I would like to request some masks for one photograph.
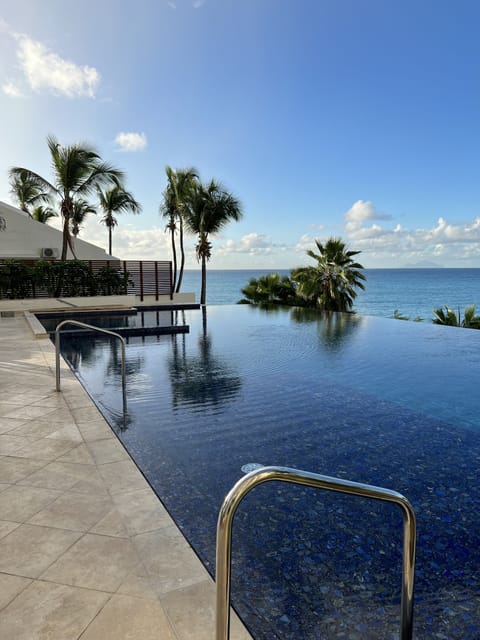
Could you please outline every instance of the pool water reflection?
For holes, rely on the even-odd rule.
[[[121,406],[118,346],[104,338],[71,336],[62,338],[63,352],[209,570],[214,571],[216,518],[223,497],[242,473],[242,466],[251,462],[292,467],[398,490],[410,499],[417,513],[418,539],[414,625],[416,638],[474,639],[480,637],[480,493],[477,482],[480,457],[480,405],[478,386],[480,370],[480,331],[340,314],[325,315],[296,309],[263,310],[245,305],[183,312],[190,334],[127,338],[128,427],[122,430],[118,412]],[[258,488],[244,500],[234,521],[232,594],[234,604],[257,640],[320,638],[398,638],[401,567],[401,517],[396,507],[274,483]]]

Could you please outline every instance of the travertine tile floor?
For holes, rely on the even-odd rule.
[[[49,340],[35,340],[24,318],[17,316],[0,320],[0,639],[13,640],[214,640],[214,585],[206,571],[118,440],[70,370],[62,362],[62,393],[55,392],[54,349]],[[247,640],[250,636],[234,615],[232,627],[232,640]]]

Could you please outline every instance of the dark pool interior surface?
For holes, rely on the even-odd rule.
[[[214,574],[216,517],[224,495],[242,475],[241,466],[250,463],[287,466],[398,490],[410,499],[416,512],[418,530],[414,638],[471,640],[480,638],[480,492],[479,487],[480,441],[480,331],[341,314],[324,315],[304,310],[265,310],[245,305],[182,312],[191,333],[129,339],[127,350],[128,418],[123,428],[118,344],[108,338],[70,334],[62,339],[63,352],[210,572]],[[328,638],[398,639],[401,568],[402,521],[400,509],[392,505],[272,482],[247,495],[234,521],[232,601],[256,640]]]

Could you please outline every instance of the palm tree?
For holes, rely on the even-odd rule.
[[[185,262],[185,256],[183,240],[184,232],[184,211],[188,204],[190,194],[198,178],[198,174],[195,168],[180,169],[174,170],[168,165],[164,168],[167,176],[168,183],[163,195],[163,201],[160,207],[160,213],[168,220],[166,228],[170,233],[171,237],[173,264],[173,290],[177,293],[180,291],[182,282]],[[175,239],[175,234],[177,230],[177,223],[178,221],[179,241],[181,256],[179,273],[177,282],[177,257]]]
[[[54,211],[51,207],[41,205],[37,205],[33,210],[31,214],[30,214],[32,218],[38,222],[46,224],[51,217],[58,217],[58,213]]]
[[[14,173],[10,172],[10,180],[11,192],[20,209],[26,213],[31,217],[34,217],[31,212],[30,208],[49,201],[50,197],[48,192],[44,190],[42,186],[28,170],[21,170]]]
[[[95,208],[91,205],[84,199],[76,199],[73,204],[72,214],[71,219],[71,232],[76,239],[80,231],[80,225],[83,224],[85,218],[87,214],[91,213],[96,214]]]
[[[422,316],[417,316],[412,319],[412,318],[403,314],[397,309],[395,309],[392,316],[389,316],[393,319],[395,319],[405,321],[422,322],[423,320]]]
[[[97,190],[100,207],[104,210],[104,215],[101,221],[108,227],[109,243],[108,253],[112,256],[112,233],[113,229],[118,223],[113,214],[116,213],[128,212],[129,211],[135,214],[140,213],[141,209],[141,205],[137,202],[132,194],[124,189],[121,184],[117,184],[111,189],[104,192],[99,188]]]
[[[353,305],[353,301],[357,294],[355,290],[356,287],[364,289],[363,281],[367,278],[360,270],[364,267],[353,260],[354,256],[361,252],[347,250],[344,242],[339,238],[331,237],[323,244],[316,240],[316,245],[319,253],[309,250],[307,255],[317,261],[317,265],[298,268],[292,272],[292,278],[298,283],[298,294],[303,297],[308,305],[322,308],[328,311],[350,311]]]
[[[34,185],[43,193],[59,200],[59,208],[63,221],[63,238],[61,259],[66,260],[68,247],[75,256],[70,230],[75,200],[87,197],[93,193],[97,187],[103,187],[113,185],[118,185],[123,176],[122,172],[103,161],[93,147],[86,144],[75,144],[68,146],[61,146],[54,136],[47,136],[47,144],[50,152],[54,180],[50,182],[38,174],[22,167],[14,167],[9,170],[11,182],[18,178]]]
[[[296,285],[289,276],[281,276],[277,273],[272,273],[261,276],[257,279],[251,278],[248,283],[241,291],[245,297],[238,302],[241,304],[276,304],[293,305],[300,304],[302,300],[296,294]]]
[[[464,319],[461,318],[460,308],[457,312],[445,305],[445,312],[442,307],[433,311],[435,318],[431,321],[435,324],[469,328],[480,329],[480,316],[475,316],[476,305],[472,305],[464,310]]]
[[[212,179],[208,185],[196,184],[192,190],[189,199],[189,206],[185,208],[183,213],[185,225],[190,232],[198,236],[198,242],[196,248],[197,259],[201,262],[202,274],[200,304],[205,305],[206,301],[206,262],[211,258],[211,244],[209,236],[218,232],[231,221],[239,221],[243,215],[241,205],[237,198],[225,190],[221,184]]]

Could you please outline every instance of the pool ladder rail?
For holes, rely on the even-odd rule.
[[[56,391],[60,393],[60,329],[66,325],[71,325],[108,335],[117,339],[120,341],[121,351],[122,398],[123,410],[123,415],[124,425],[125,425],[127,413],[126,386],[126,344],[124,338],[118,333],[75,320],[68,319],[59,323],[55,330],[55,351],[56,373]]]
[[[400,628],[400,640],[412,640],[413,626],[413,600],[416,534],[416,524],[414,511],[409,501],[401,494],[385,488],[354,482],[290,468],[269,466],[256,469],[247,474],[236,483],[226,496],[219,513],[217,528],[216,571],[216,640],[230,640],[230,596],[231,574],[231,543],[233,519],[238,506],[246,495],[258,485],[271,481],[278,481],[383,501],[394,503],[401,508],[403,516],[403,557]]]

